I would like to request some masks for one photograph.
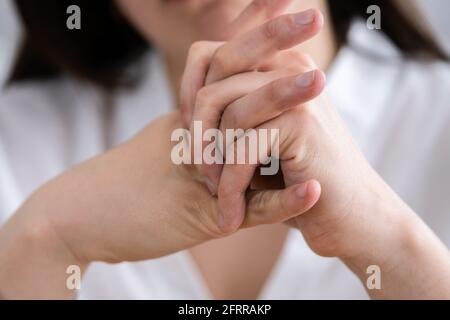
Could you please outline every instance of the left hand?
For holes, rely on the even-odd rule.
[[[279,49],[289,48],[317,34],[323,23],[323,18],[319,11],[314,10],[304,13],[281,16],[225,44],[202,42],[194,45],[189,56],[182,88],[182,101],[195,100],[184,108],[185,119],[202,121],[204,130],[211,128],[230,129],[271,128],[280,130],[280,161],[285,185],[289,186],[310,181],[306,190],[298,190],[303,196],[321,200],[308,212],[289,221],[298,227],[313,250],[322,256],[346,257],[360,255],[367,247],[366,241],[372,241],[365,236],[369,229],[392,220],[402,220],[403,216],[381,216],[366,208],[379,208],[378,198],[383,198],[387,206],[396,206],[400,202],[395,195],[369,165],[356,146],[335,109],[322,97],[312,102],[324,89],[325,79],[322,72],[315,70],[314,63],[310,58],[294,50],[284,51]],[[199,165],[200,173],[207,177],[210,190],[218,193],[220,207],[225,220],[222,228],[230,232],[249,222],[249,217],[245,217],[246,193],[254,176],[257,165]],[[202,74],[205,85],[195,94],[189,93],[189,79],[201,79]],[[313,15],[308,24],[299,26],[292,22],[300,15]],[[207,73],[192,73],[199,61],[208,62]]]
[[[363,157],[333,106],[323,96],[311,102],[323,89],[325,80],[321,71],[300,75],[314,68],[311,60],[295,51],[280,52],[274,48],[286,48],[286,35],[291,29],[283,28],[292,16],[285,16],[269,23],[271,38],[261,42],[258,33],[267,28],[267,24],[262,27],[222,45],[203,43],[198,44],[187,64],[192,66],[197,52],[210,52],[200,60],[207,66],[196,73],[197,83],[207,84],[198,94],[194,86],[185,87],[192,73],[186,72],[184,79],[184,102],[197,96],[196,104],[185,104],[185,119],[205,120],[215,128],[225,129],[230,128],[275,128],[280,130],[280,158],[284,182],[286,186],[302,183],[304,187],[297,190],[298,195],[312,202],[320,198],[317,204],[309,211],[289,219],[291,225],[298,227],[311,248],[319,255],[340,258],[365,284],[367,266],[378,265],[383,273],[383,289],[368,292],[374,298],[448,298],[450,285],[450,258],[447,249],[432,232],[377,174]],[[219,206],[225,217],[222,228],[231,231],[264,218],[269,213],[262,210],[261,215],[245,216],[247,190],[253,178],[257,165],[227,165],[223,166],[200,166],[201,173],[213,179],[220,177],[218,186]],[[320,29],[322,16],[318,15],[309,26],[310,37]],[[266,208],[266,197],[253,198],[252,203],[259,202],[261,208]],[[236,53],[244,48],[246,54],[237,59]]]

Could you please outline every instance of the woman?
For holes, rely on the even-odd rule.
[[[367,291],[373,298],[450,298],[450,261],[447,248],[402,200],[382,180],[359,152],[332,105],[336,103],[366,155],[391,186],[429,223],[445,244],[449,244],[446,188],[449,174],[443,165],[450,158],[445,146],[448,115],[444,95],[449,79],[445,63],[419,62],[419,56],[438,60],[446,58],[432,40],[412,25],[391,2],[381,1],[385,33],[404,55],[418,60],[403,59],[393,47],[382,47],[386,40],[357,25],[349,29],[349,21],[365,11],[369,3],[333,1],[173,1],[117,0],[112,6],[109,1],[81,2],[83,24],[81,31],[64,30],[67,2],[50,0],[47,6],[29,1],[16,1],[27,30],[27,42],[11,79],[14,84],[2,98],[0,124],[3,168],[1,213],[3,218],[15,211],[2,228],[0,236],[0,294],[6,298],[74,297],[74,292],[66,288],[67,266],[78,265],[85,272],[80,298],[363,298],[369,267],[378,266],[382,272],[382,288]],[[280,130],[281,185],[274,177],[253,177],[255,166],[179,166],[170,161],[170,135],[175,129],[189,126],[196,119],[213,128],[276,128]],[[149,43],[154,47],[140,90],[126,88],[144,63],[136,65]],[[323,73],[315,69],[328,70],[331,103],[317,97],[326,85]],[[175,104],[181,104],[181,111],[165,115]],[[112,265],[93,262],[114,262],[142,261]],[[281,221],[302,231],[293,233]],[[361,32],[370,45],[360,41]],[[336,257],[342,261],[322,258],[318,256]],[[164,60],[167,73],[159,68]],[[353,46],[342,46],[347,38]],[[195,43],[199,40],[226,41]],[[364,51],[376,47],[380,52]]]

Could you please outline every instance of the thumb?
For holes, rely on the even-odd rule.
[[[282,190],[258,191],[250,192],[248,196],[248,203],[246,216],[240,228],[247,228],[267,224],[281,223],[304,213],[310,210],[319,200],[321,193],[321,186],[315,179],[310,181],[288,187]]]

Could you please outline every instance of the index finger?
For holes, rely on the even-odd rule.
[[[230,29],[232,34],[242,34],[252,29],[274,17],[282,13],[293,0],[253,0],[245,9],[232,23]]]
[[[322,27],[324,19],[320,11],[316,9],[311,9],[300,13],[284,15],[276,18],[255,29],[235,38],[218,49],[215,54],[211,63],[206,80],[206,84],[218,81],[235,74],[252,70],[265,60],[275,55],[278,51],[288,49],[306,41],[316,35]]]
[[[220,43],[221,42],[213,42],[201,41],[193,44],[189,51],[185,69],[182,79],[180,93],[180,103],[182,116],[188,126],[193,112],[195,97],[200,88],[204,86],[206,79],[210,63],[214,54]],[[230,31],[231,35],[241,34],[257,26],[282,13],[285,8],[293,1],[291,0],[253,0],[244,10],[232,23],[230,27]]]

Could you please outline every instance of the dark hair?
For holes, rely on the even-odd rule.
[[[133,82],[127,70],[129,66],[138,60],[149,48],[147,43],[129,23],[118,13],[113,0],[14,0],[24,25],[25,40],[10,78],[10,83],[23,80],[53,78],[65,72],[105,88],[112,88]],[[418,56],[424,55],[437,59],[447,60],[447,56],[432,38],[413,24],[391,0],[328,0],[329,7],[337,38],[340,44],[346,43],[349,26],[356,17],[367,17],[366,9],[371,5],[378,5],[382,12],[382,30],[386,35],[405,55]],[[67,17],[66,8],[74,4],[80,6],[82,13],[82,30],[72,31],[65,27]]]
[[[25,32],[25,38],[11,75],[10,82],[25,80],[54,78],[65,72],[103,87],[110,88],[128,84],[133,80],[126,71],[127,67],[145,53],[149,47],[147,43],[138,33],[120,14],[116,9],[115,2],[111,0],[15,0],[16,7],[22,21]],[[66,12],[67,8],[74,4],[78,5],[82,13],[82,28],[78,30],[69,30],[66,26],[66,21],[69,16]]]
[[[407,56],[418,57],[427,57],[440,60],[448,61],[449,57],[439,45],[428,31],[418,28],[392,0],[328,0],[329,7],[333,22],[336,36],[340,44],[345,43],[347,39],[348,30],[352,21],[356,18],[368,19],[367,8],[372,5],[376,5],[381,9],[382,17],[382,31],[403,54]]]

